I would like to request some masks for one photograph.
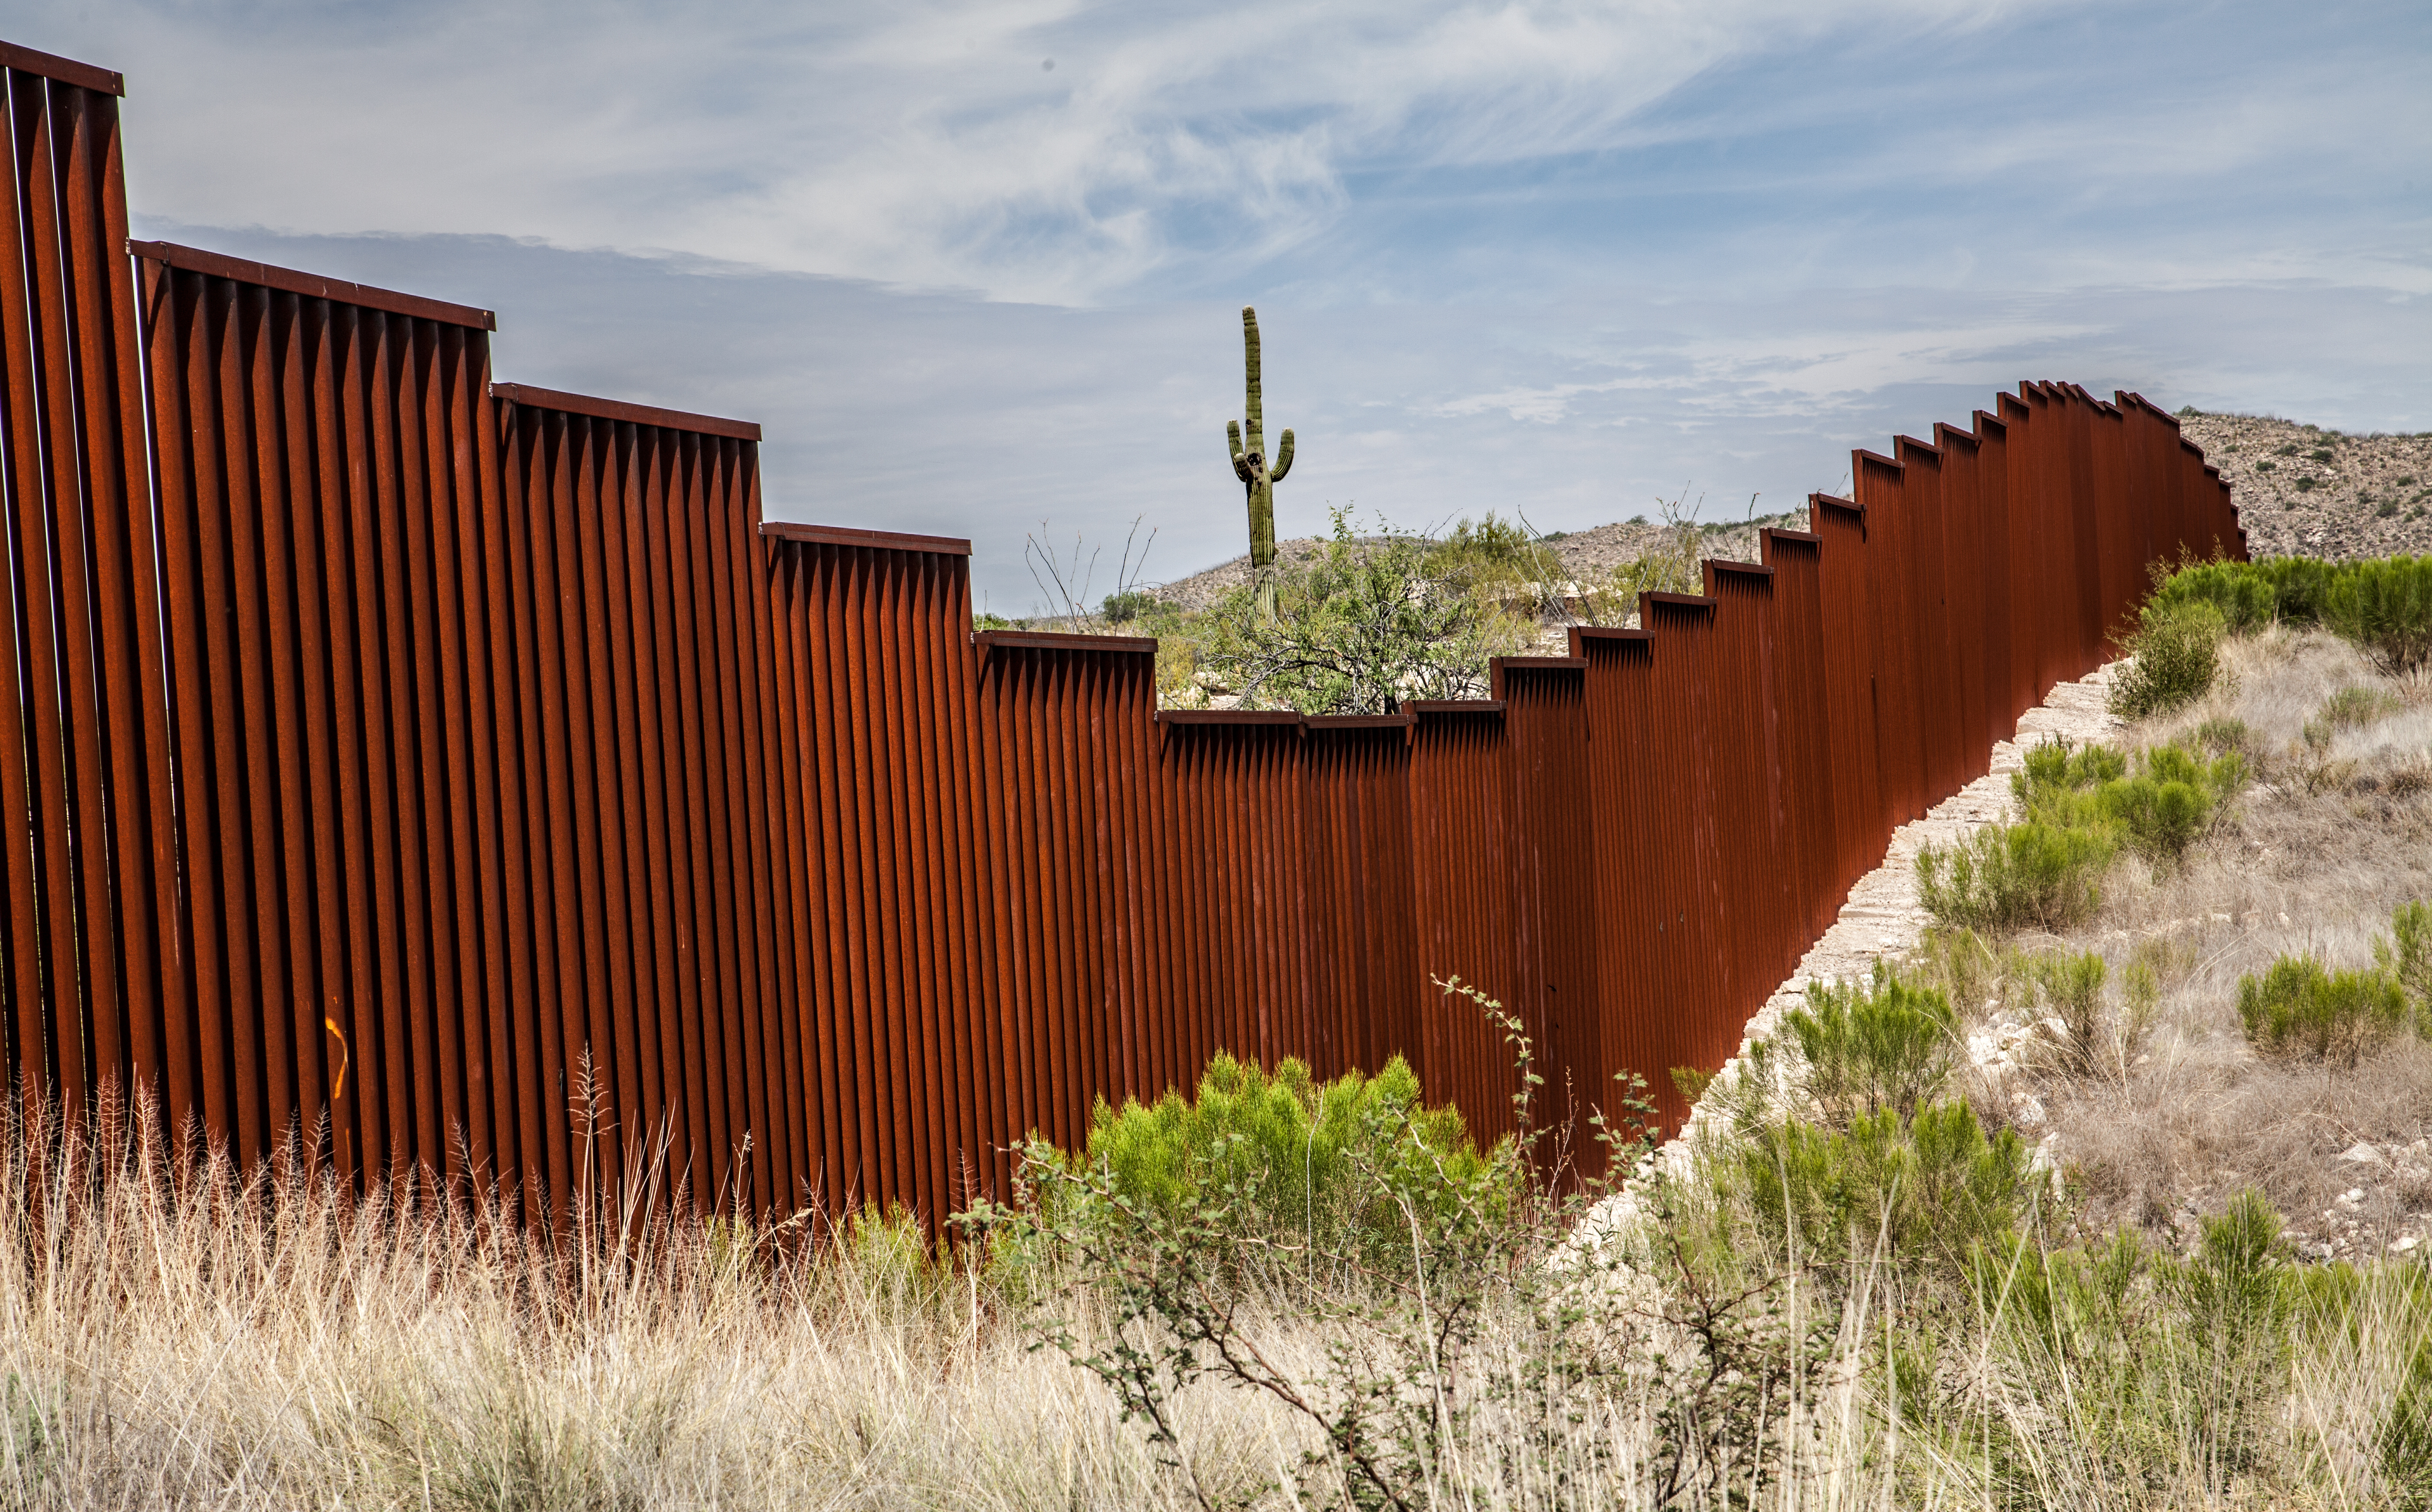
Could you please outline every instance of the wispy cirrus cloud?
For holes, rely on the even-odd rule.
[[[184,223],[253,225],[303,234],[391,231],[508,234],[562,245],[672,251],[762,266],[1069,304],[1104,301],[1176,264],[1253,264],[1316,239],[1343,213],[1357,175],[1523,164],[1624,146],[1638,113],[1726,59],[1829,37],[1978,27],[2004,13],[1987,0],[1878,0],[1824,10],[1787,0],[1517,0],[1508,5],[1253,2],[1208,11],[1082,6],[1072,0],[816,8],[764,3],[608,7],[426,0],[389,8],[127,0],[62,19],[54,44],[104,59],[137,80],[129,118],[176,124],[153,139],[134,180],[145,210]]]

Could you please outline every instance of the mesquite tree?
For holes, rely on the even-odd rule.
[[[1282,432],[1280,448],[1271,467],[1264,454],[1262,418],[1259,337],[1254,308],[1245,306],[1242,311],[1245,361],[1245,419],[1248,438],[1245,448],[1241,422],[1227,422],[1227,437],[1235,473],[1246,488],[1253,570],[1262,572],[1273,564],[1275,553],[1274,517],[1273,485],[1288,475],[1293,456],[1294,437],[1290,428]]]

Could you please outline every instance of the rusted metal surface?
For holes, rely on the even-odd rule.
[[[1765,531],[1762,563],[1707,563],[1703,595],[1644,595],[1640,629],[1578,628],[1565,655],[1498,661],[1491,697],[1360,717],[1156,710],[1153,640],[972,630],[967,540],[760,521],[755,424],[490,381],[489,311],[126,237],[112,74],[4,47],[15,212],[0,236],[0,547],[8,561],[0,775],[8,1075],[83,1117],[103,1087],[140,1088],[256,1167],[289,1138],[356,1183],[503,1192],[545,1224],[655,1171],[648,1201],[768,1216],[903,1202],[930,1221],[1007,1185],[1024,1135],[1081,1143],[1096,1103],[1188,1086],[1216,1051],[1332,1076],[1402,1055],[1488,1139],[1513,1131],[1512,1051],[1501,1029],[1430,980],[1459,975],[1519,1016],[1546,1081],[1532,1116],[1593,1166],[1580,1119],[1634,1071],[1677,1120],[1673,1067],[1713,1068],[1900,824],[1965,782],[2052,684],[2095,666],[2160,561],[2245,548],[2227,487],[2154,405],[2034,382],[1958,426],[1856,454],[1851,499],[1813,497],[1810,531]]]
[[[21,1092],[55,1087],[68,1115],[81,1117],[95,1088],[154,1082],[166,1037],[185,1033],[179,952],[157,926],[177,887],[166,731],[158,715],[162,644],[144,506],[144,427],[133,287],[121,250],[127,232],[115,74],[0,44],[9,152],[9,212],[0,232],[0,550],[7,558],[0,645],[10,686],[0,706],[0,870],[6,873],[5,1063]]]

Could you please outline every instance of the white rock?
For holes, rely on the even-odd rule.
[[[2013,1100],[2014,1117],[2020,1125],[2031,1128],[2041,1126],[2047,1119],[2047,1110],[2039,1099],[2032,1094],[2020,1092]]]
[[[2347,1205],[2360,1205],[2365,1196],[2364,1188],[2353,1188],[2339,1196],[2336,1201]]]
[[[2337,1157],[2343,1162],[2378,1166],[2386,1164],[2381,1151],[2369,1142],[2359,1141]]]
[[[2418,1247],[2421,1242],[2417,1235],[2404,1235],[2390,1243],[2388,1247],[2389,1252],[2400,1254],[2410,1252]]]

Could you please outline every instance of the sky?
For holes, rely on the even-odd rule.
[[[971,538],[976,591],[1001,613],[1044,608],[1024,543],[1094,564],[1088,597],[1115,590],[1127,538],[1150,582],[1184,576],[1245,549],[1245,512],[1222,438],[1242,405],[1239,307],[1259,309],[1269,433],[1295,429],[1296,463],[1275,494],[1279,534],[1323,533],[1335,508],[1423,529],[1494,510],[1550,532],[1630,517],[1672,498],[1733,520],[1846,487],[1849,449],[1965,420],[1997,390],[2032,378],[2360,430],[2432,430],[2432,5],[1581,0],[1249,0],[1222,8],[1072,3],[577,5],[554,0],[48,0],[0,24],[8,41],[120,70],[135,233],[497,310],[497,378],[760,421],[768,516]]]

